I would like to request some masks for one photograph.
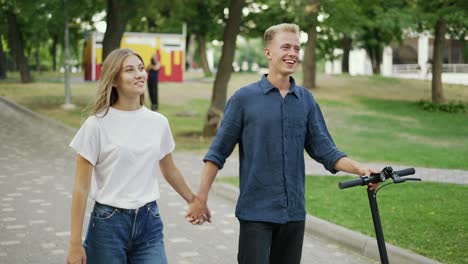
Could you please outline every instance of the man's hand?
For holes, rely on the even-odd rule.
[[[194,199],[190,202],[189,203],[189,209],[186,215],[186,220],[191,223],[195,225],[196,224],[200,225],[204,223],[204,222],[208,222],[211,223],[211,214],[206,202],[203,202],[198,196],[194,196]]]
[[[81,244],[76,244],[74,245],[70,244],[68,254],[66,261],[67,264],[86,264],[86,254],[84,248]]]
[[[363,167],[363,168],[360,169],[360,176],[365,176],[370,177],[371,173],[379,173],[379,172],[373,169],[371,169]],[[375,191],[378,187],[380,183],[369,183],[368,185],[369,189]]]

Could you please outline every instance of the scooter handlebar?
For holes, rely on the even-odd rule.
[[[339,182],[339,184],[338,184],[340,189],[343,189],[352,187],[362,185],[364,184],[364,182],[363,178],[356,178],[358,179],[348,180],[350,181]]]
[[[395,173],[399,176],[401,177],[409,175],[415,174],[415,169],[413,168],[409,168],[405,169],[398,171],[393,172]]]

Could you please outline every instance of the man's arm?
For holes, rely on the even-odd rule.
[[[371,173],[377,173],[377,171],[373,169],[370,169],[355,161],[347,157],[342,157],[336,162],[334,167],[336,170],[351,173],[360,176],[370,176]],[[378,184],[370,183],[369,186],[372,190],[375,190],[378,186]]]
[[[206,161],[202,172],[202,176],[199,188],[197,195],[202,202],[207,203],[208,199],[208,195],[211,188],[213,182],[219,170],[218,166],[213,162],[209,161]]]
[[[361,176],[369,176],[371,171],[367,168],[363,166],[359,163],[347,157],[342,157],[336,162],[334,167],[336,170],[350,173]]]

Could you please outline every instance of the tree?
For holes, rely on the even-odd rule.
[[[203,1],[195,0],[184,0],[184,5],[185,7],[181,19],[187,23],[188,36],[193,35],[197,44],[198,56],[205,76],[211,76],[212,73],[209,67],[207,55],[207,42],[208,42],[214,39],[218,39],[222,34],[222,27],[220,26],[227,22],[224,15],[224,9],[230,2],[225,0],[220,1],[216,0],[207,0]]]
[[[3,42],[2,38],[3,38],[0,34],[0,79],[6,79],[7,77],[7,62],[6,55],[3,49]]]
[[[10,7],[6,10],[6,14],[8,23],[8,40],[12,55],[15,61],[20,73],[21,80],[23,83],[27,83],[32,82],[32,78],[29,67],[27,59],[24,53],[24,46],[22,34],[20,25],[18,24],[17,17],[16,13],[13,6],[8,6]]]
[[[246,4],[245,0],[232,0],[230,1],[228,18],[224,29],[223,38],[223,47],[218,70],[215,79],[211,101],[211,104],[208,110],[202,136],[214,136],[216,133],[222,119],[222,112],[226,103],[227,91],[227,85],[231,76],[232,70],[232,64],[234,57],[234,53],[236,45],[236,40],[241,22],[242,10]]]
[[[334,48],[340,48],[343,50],[342,61],[342,73],[349,73],[349,55],[353,45],[354,39],[358,36],[363,23],[363,16],[361,7],[359,1],[355,0],[324,0],[322,3],[322,9],[324,13],[324,19],[320,24],[321,31],[318,37],[319,50],[326,54],[328,59],[332,60],[335,59],[333,52]]]
[[[395,41],[401,41],[403,36],[403,29],[408,28],[411,24],[411,19],[410,8],[408,0],[361,0],[361,9],[363,21],[359,33],[358,40],[363,48],[366,50],[372,64],[373,74],[380,74],[380,65],[382,61],[383,48],[391,43]]]
[[[465,36],[468,27],[468,23],[466,19],[468,16],[468,3],[463,0],[450,0],[446,1],[430,0],[417,0],[416,5],[417,16],[419,21],[422,21],[416,25],[416,28],[420,30],[432,30],[435,36],[432,60],[432,102],[438,104],[443,103],[445,99],[443,91],[442,76],[442,66],[444,58],[444,50],[446,33],[448,32],[451,36]]]
[[[303,66],[303,85],[309,89],[316,88],[316,51],[317,33],[316,29],[318,25],[317,17],[320,7],[320,0],[309,0],[307,5],[305,7],[305,29],[308,35],[308,39],[305,46]]]
[[[107,0],[107,13],[106,20],[107,26],[106,31],[104,35],[103,42],[103,49],[102,60],[104,60],[111,51],[120,47],[121,40],[126,27],[127,23],[132,15],[136,14],[136,7],[140,4],[142,4],[141,1],[121,0]]]

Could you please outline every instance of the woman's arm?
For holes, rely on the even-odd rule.
[[[189,204],[191,212],[195,211],[196,215],[205,215],[205,220],[210,222],[210,214],[209,210],[206,205],[201,203],[201,202],[191,190],[184,178],[175,164],[172,157],[172,154],[169,154],[159,161],[159,163],[162,174],[166,180],[179,195]]]
[[[82,236],[83,220],[86,208],[88,194],[89,192],[93,167],[91,163],[80,155],[77,153],[76,162],[76,169],[75,180],[72,197],[71,212],[71,232],[69,249],[67,259],[67,263],[86,263],[86,257],[84,249],[82,245]]]

